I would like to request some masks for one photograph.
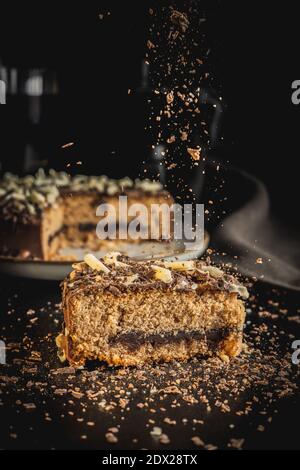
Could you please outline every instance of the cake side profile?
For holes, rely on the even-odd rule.
[[[47,175],[41,170],[34,176],[29,175],[22,178],[11,174],[6,174],[0,182],[0,254],[25,258],[53,259],[61,248],[84,248],[94,251],[101,249],[114,241],[99,238],[96,234],[96,227],[102,216],[96,216],[96,209],[101,204],[110,204],[116,215],[116,240],[122,225],[126,227],[133,217],[126,217],[123,221],[119,211],[119,196],[127,196],[127,203],[129,208],[138,203],[144,205],[150,214],[152,204],[166,204],[170,208],[174,201],[170,194],[164,190],[159,182],[144,180],[132,180],[128,178],[117,180],[110,179],[105,176],[91,176],[79,175],[72,177],[63,172],[58,173],[51,169]],[[145,223],[148,233],[145,239],[161,239],[163,232],[163,222],[161,218],[157,220],[157,227],[153,227],[154,222],[146,219]],[[128,237],[127,241],[132,242],[140,240]],[[156,232],[151,229],[156,228]]]
[[[87,360],[101,359],[111,365],[129,366],[152,362],[168,362],[174,360],[184,361],[194,356],[217,355],[226,360],[239,354],[241,350],[245,317],[245,307],[240,297],[247,298],[247,290],[233,277],[216,268],[201,261],[173,262],[157,261],[137,262],[116,253],[110,253],[100,260],[88,254],[84,262],[75,264],[72,272],[63,283],[64,330],[57,340],[61,359],[67,359],[72,366],[83,366]]]

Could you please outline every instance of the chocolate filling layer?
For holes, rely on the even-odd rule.
[[[194,340],[198,341],[203,340],[210,344],[210,348],[213,345],[217,346],[218,343],[224,339],[231,333],[239,333],[238,329],[226,328],[221,328],[217,329],[204,330],[200,331],[179,331],[175,334],[172,332],[167,332],[159,334],[154,334],[146,335],[141,332],[122,333],[110,339],[109,343],[111,347],[119,344],[124,346],[131,352],[139,349],[142,344],[147,343],[151,343],[153,347],[157,346],[161,346],[165,344],[172,344],[180,342],[181,340],[190,341]]]
[[[96,229],[96,224],[92,223],[79,223],[78,226],[79,231],[84,232],[88,232],[97,230]]]

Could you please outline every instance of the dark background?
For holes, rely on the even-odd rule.
[[[297,128],[300,117],[300,108],[291,104],[291,82],[300,78],[298,51],[298,18],[295,1],[278,5],[273,2],[220,0],[176,1],[168,2],[149,0],[125,2],[111,0],[96,2],[39,2],[34,5],[28,2],[11,2],[0,7],[0,64],[6,67],[17,67],[21,71],[30,68],[45,68],[56,73],[59,84],[59,94],[42,100],[42,120],[34,130],[28,123],[26,98],[9,98],[6,106],[0,106],[0,153],[1,171],[9,170],[21,173],[24,167],[24,149],[27,142],[34,142],[42,159],[50,166],[75,172],[77,160],[83,161],[78,171],[107,173],[111,176],[137,176],[149,151],[149,141],[143,131],[146,116],[145,99],[137,92],[141,83],[141,66],[145,53],[148,34],[148,8],[168,3],[182,10],[184,5],[194,3],[199,9],[199,15],[207,18],[204,28],[207,43],[211,49],[209,60],[213,78],[212,86],[224,98],[225,108],[220,134],[224,138],[210,153],[210,157],[220,159],[252,173],[264,181],[269,191],[274,213],[283,223],[292,227],[299,225],[298,207],[299,193],[298,154],[300,150]],[[6,295],[12,297],[15,291],[19,292],[16,302],[17,312],[11,318],[10,332],[23,329],[27,319],[23,312],[30,307],[37,310],[58,293],[57,286],[16,285],[8,278],[1,281],[3,306],[6,310]],[[296,448],[298,405],[292,402],[281,409],[280,416],[264,433],[255,435],[255,440],[247,442],[247,448]],[[20,436],[26,436],[34,447],[49,445],[49,438],[60,446],[66,437],[65,429],[60,422],[52,433],[45,427],[44,414],[47,403],[41,403],[42,425],[37,414],[34,437],[26,425],[32,426],[32,419],[15,413],[15,407],[1,407],[6,414],[2,422],[9,423],[11,415],[20,428]],[[270,309],[270,295],[264,284],[255,288],[260,307]],[[226,425],[226,418],[208,425],[208,433],[216,432],[221,442],[225,439],[222,427]],[[287,292],[288,309],[294,312],[299,307],[298,293]],[[72,445],[78,446],[77,435],[79,431],[70,421],[69,433]],[[287,322],[278,328],[298,334],[294,323]],[[184,431],[182,435],[174,429],[174,439],[189,441],[190,435]],[[240,435],[254,434],[238,419]],[[249,416],[254,429],[261,420],[261,415]],[[282,244],[294,259],[293,247],[285,239]],[[245,199],[246,188],[240,183],[241,201]],[[74,142],[75,146],[62,150],[61,146],[68,142]],[[44,317],[45,331],[49,331],[48,315]],[[8,447],[18,446],[20,441],[10,441]],[[282,257],[275,241],[275,255]],[[128,87],[136,92],[130,97],[127,93]],[[22,320],[15,329],[14,323],[20,316]],[[7,395],[14,405],[16,396]],[[281,302],[284,295],[281,289],[278,295]],[[104,13],[104,19],[100,22],[98,14]],[[126,436],[130,434],[125,426]]]
[[[160,8],[163,3],[184,10],[183,5],[196,4],[200,15],[207,18],[205,25],[206,40],[211,50],[209,61],[215,90],[222,95],[226,107],[220,132],[224,139],[214,151],[213,155],[250,172],[262,179],[269,189],[274,212],[284,221],[297,226],[297,205],[299,197],[299,183],[298,160],[299,147],[297,127],[300,117],[300,108],[291,104],[291,82],[299,78],[297,44],[297,21],[296,2],[290,2],[283,7],[270,2],[217,0],[177,2],[148,1],[138,2],[111,1],[64,3],[45,2],[34,5],[9,2],[11,6],[1,7],[0,60],[4,66],[15,66],[20,69],[43,67],[55,71],[59,84],[59,94],[43,102],[45,111],[38,130],[38,137],[33,137],[24,117],[25,102],[12,102],[0,107],[1,122],[0,157],[3,170],[22,171],[24,144],[31,139],[37,139],[41,158],[48,160],[50,166],[65,169],[67,164],[71,163],[70,171],[78,160],[84,162],[79,171],[107,173],[112,176],[137,175],[148,152],[149,142],[143,132],[145,113],[144,101],[137,92],[128,97],[127,89],[138,90],[141,82],[141,65],[146,49],[145,45],[148,35],[148,7]],[[59,147],[68,142],[75,142],[74,146],[63,150]],[[98,14],[104,13],[104,19],[100,22]]]

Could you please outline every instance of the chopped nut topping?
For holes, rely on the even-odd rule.
[[[50,206],[54,206],[59,199],[61,192],[65,190],[74,193],[82,191],[96,191],[101,194],[105,194],[112,196],[125,191],[130,188],[153,193],[161,190],[162,186],[159,182],[147,180],[140,180],[138,179],[134,181],[127,177],[118,180],[110,179],[106,176],[96,176],[78,175],[72,176],[64,172],[57,172],[51,169],[47,175],[43,169],[39,169],[35,175],[29,175],[22,177],[9,173],[5,173],[2,179],[0,179],[0,209],[4,216],[8,219],[18,216],[25,222],[39,215],[40,211]]]

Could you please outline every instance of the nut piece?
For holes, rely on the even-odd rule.
[[[59,334],[55,339],[56,346],[60,348],[64,347],[63,346],[64,335],[63,334]]]
[[[72,264],[72,268],[76,271],[83,271],[85,267],[85,263],[83,262],[80,262]]]
[[[151,265],[151,268],[155,271],[154,278],[157,280],[159,280],[165,283],[169,283],[172,282],[172,275],[170,270],[156,265]]]
[[[108,265],[114,265],[117,267],[125,267],[129,266],[128,264],[121,262],[120,262],[117,260],[118,256],[122,256],[120,252],[109,252],[103,257],[103,261]]]
[[[44,205],[46,201],[45,196],[37,191],[36,190],[32,190],[30,197],[30,200],[34,203],[38,204],[39,205]]]
[[[176,262],[165,262],[163,263],[165,267],[170,269],[172,270],[184,272],[193,271],[195,268],[195,262],[193,261],[188,261],[178,262],[174,261]]]
[[[228,363],[230,362],[230,360],[229,356],[222,351],[219,351],[217,355],[218,355],[218,357],[223,361],[221,362]]]
[[[90,267],[95,270],[104,272],[105,273],[109,273],[110,271],[105,265],[92,254],[88,254],[84,256],[84,262]]]
[[[223,277],[223,271],[218,268],[214,266],[205,266],[201,267],[201,270],[205,272],[208,272],[210,276],[216,279],[219,279]]]

